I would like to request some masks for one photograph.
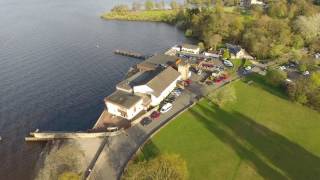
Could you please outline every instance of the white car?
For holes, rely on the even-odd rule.
[[[233,67],[233,65],[231,61],[227,60],[223,60],[223,64],[228,67]]]
[[[171,103],[167,103],[163,106],[162,107],[160,110],[161,113],[165,113],[169,111],[172,107],[172,104]]]
[[[280,66],[279,69],[283,71],[287,69],[285,66]]]
[[[246,72],[247,71],[249,71],[253,68],[250,66],[249,66],[245,67]]]
[[[292,81],[291,79],[286,79],[285,81],[289,83],[293,82]]]
[[[310,72],[308,71],[304,71],[306,72],[303,72],[304,77],[305,76],[310,75]]]

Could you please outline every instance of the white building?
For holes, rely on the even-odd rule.
[[[189,44],[182,44],[181,46],[181,50],[179,51],[181,51],[193,54],[200,54],[200,48],[198,46]]]
[[[204,55],[207,57],[214,58],[220,58],[221,55],[215,53],[205,52],[204,51]]]
[[[256,0],[240,0],[239,4],[241,8],[242,7],[245,8],[249,8],[253,5],[260,5],[262,6],[266,4],[262,1]]]
[[[176,70],[169,66],[166,69],[161,72],[156,76],[149,81],[143,84],[137,85],[133,87],[133,90],[135,94],[146,94],[150,95],[151,99],[151,101],[150,105],[152,106],[156,106],[160,104],[160,102],[164,100],[166,96],[168,96],[172,90],[176,87],[177,81],[181,80],[181,74]]]
[[[130,120],[137,116],[141,111],[146,110],[151,106],[156,106],[168,96],[176,86],[178,81],[181,80],[181,74],[176,70],[170,66],[163,68],[167,65],[176,61],[176,58],[170,56],[162,55],[158,55],[152,57],[145,61],[137,67],[139,71],[125,80],[116,85],[116,91],[109,96],[105,98],[105,102],[108,112],[113,115],[122,117],[126,119]],[[184,69],[181,65],[180,69],[181,73],[188,73],[187,68],[190,66],[185,66]]]
[[[143,101],[142,97],[132,94],[122,91],[117,90],[109,96],[105,98],[105,102],[108,112],[111,114],[125,118],[130,120],[143,110],[144,110]]]

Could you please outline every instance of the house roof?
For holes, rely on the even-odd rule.
[[[162,64],[167,64],[173,62],[175,62],[177,58],[178,57],[166,55],[165,54],[161,54],[159,55],[155,55],[151,57],[144,61],[146,63]]]
[[[149,86],[152,90],[153,88],[153,94],[158,97],[168,86],[180,76],[180,73],[174,69],[170,66],[168,66],[168,67],[152,79],[145,85]]]
[[[157,64],[150,62],[144,61],[144,62],[137,64],[137,68],[140,70],[144,71],[148,71],[155,70],[158,66]]]
[[[142,99],[142,97],[129,93],[123,92],[125,91],[116,90],[116,91],[107,97],[106,96],[105,101],[121,106],[127,109],[130,109],[132,107]]]
[[[185,48],[190,49],[194,49],[195,50],[199,48],[197,45],[187,44],[182,44],[182,47]]]
[[[242,47],[238,45],[234,45],[232,44],[226,43],[226,46],[230,53],[231,53],[236,55],[239,51],[240,52],[242,48],[240,48]]]
[[[127,91],[131,91],[132,89],[130,85],[129,86],[129,81],[125,80],[121,82],[116,85],[116,87]]]
[[[134,86],[146,84],[147,83],[159,74],[163,69],[160,67],[158,67],[158,68],[152,71],[145,71],[139,74],[139,76],[135,77],[136,78],[130,80],[129,84],[131,85],[129,86]]]

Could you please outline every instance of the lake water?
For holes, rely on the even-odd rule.
[[[0,143],[0,179],[16,179],[23,180],[32,178],[36,162],[43,147],[38,143],[25,143],[24,138],[28,133],[38,128],[42,130],[84,130],[92,126],[103,108],[103,98],[112,92],[117,82],[121,80],[130,66],[138,62],[138,60],[115,55],[111,52],[115,49],[120,48],[127,49],[149,54],[162,52],[170,46],[180,42],[187,41],[181,32],[172,26],[161,23],[129,22],[106,21],[99,18],[100,14],[116,4],[129,1],[87,0],[30,0],[26,1],[16,0],[0,0],[0,135],[3,139]]]

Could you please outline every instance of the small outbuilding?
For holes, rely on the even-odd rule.
[[[129,120],[133,118],[140,112],[144,109],[142,97],[129,93],[122,91],[117,90],[109,96],[104,99],[107,108],[109,113],[115,115],[115,116],[119,116]]]
[[[200,50],[199,46],[190,44],[182,44],[181,47],[181,51],[182,51],[192,54],[200,54]]]

